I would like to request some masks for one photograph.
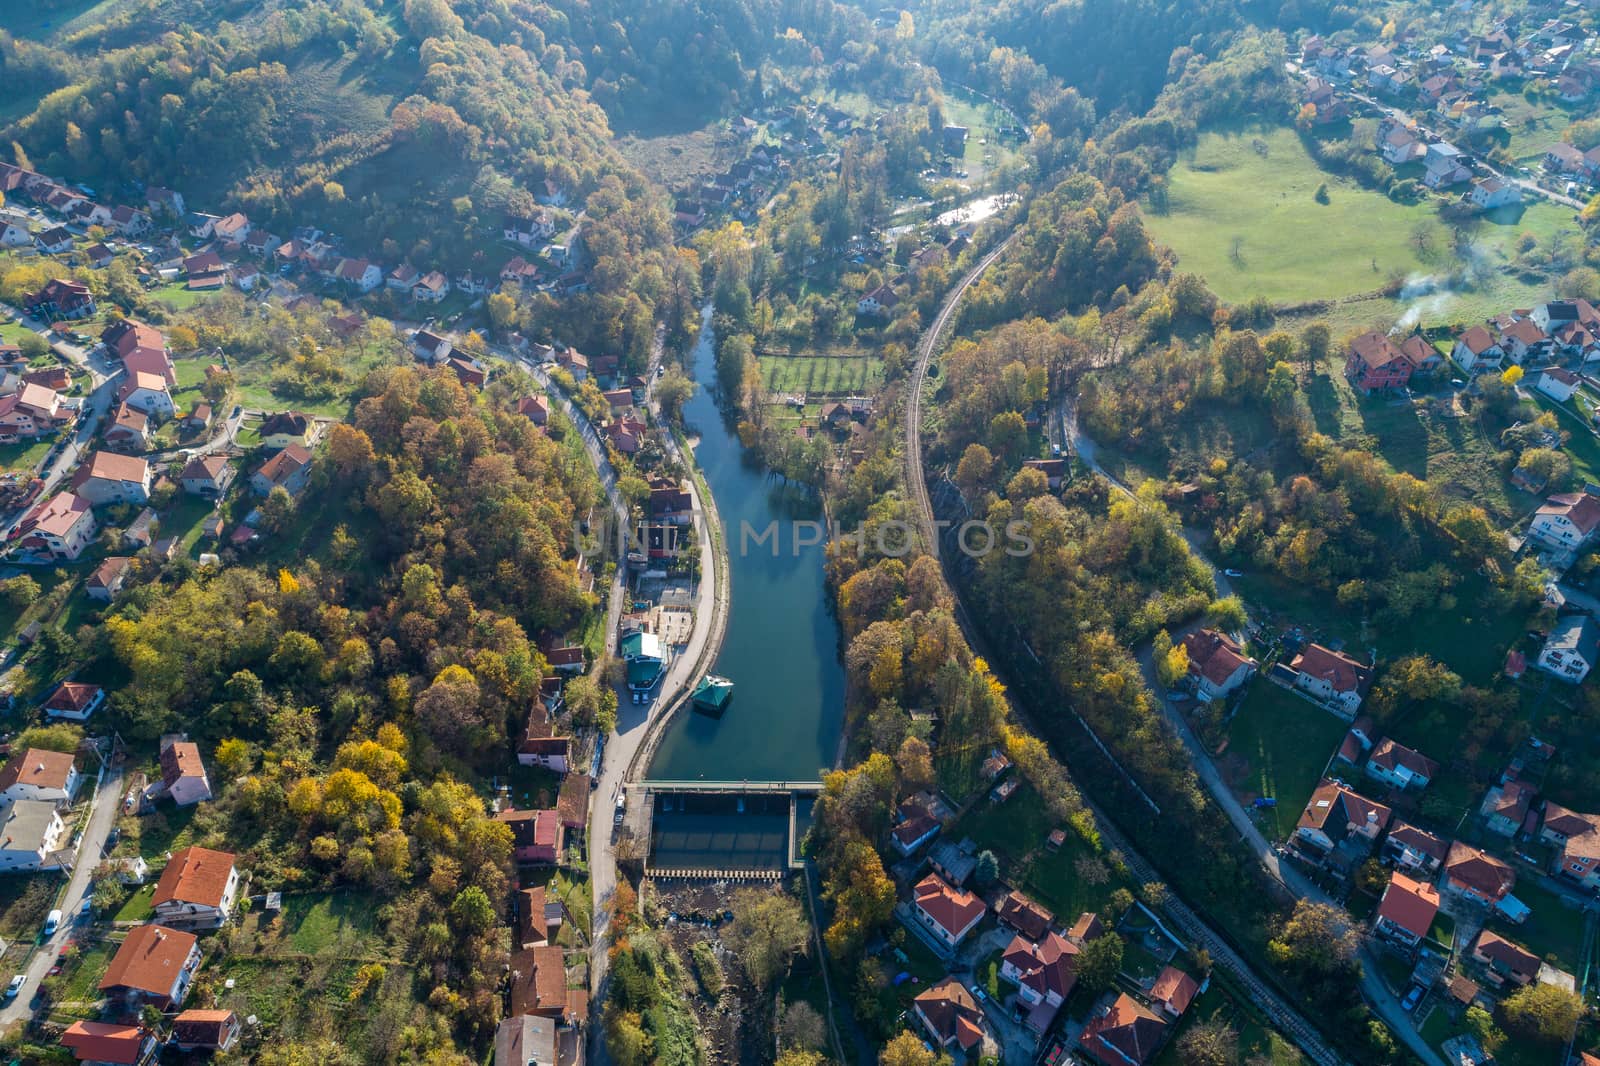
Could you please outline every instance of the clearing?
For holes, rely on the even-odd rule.
[[[1264,679],[1255,680],[1230,725],[1227,753],[1218,761],[1236,794],[1247,804],[1259,796],[1276,798],[1277,806],[1257,811],[1263,830],[1273,839],[1284,839],[1292,831],[1348,726],[1331,714]]]

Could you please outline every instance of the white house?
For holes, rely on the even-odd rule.
[[[1559,402],[1566,402],[1578,388],[1580,380],[1576,375],[1560,367],[1550,367],[1541,371],[1534,385],[1542,393]]]
[[[1209,700],[1222,697],[1238,688],[1256,672],[1257,664],[1254,660],[1245,656],[1241,647],[1227,635],[1211,630],[1203,629],[1187,634],[1183,639],[1189,663],[1189,674],[1194,680],[1197,694],[1203,699]]]
[[[1566,493],[1549,496],[1546,503],[1537,509],[1530,523],[1529,538],[1553,549],[1574,551],[1588,544],[1600,528],[1600,499],[1587,493]]]
[[[363,293],[371,292],[383,284],[384,277],[382,269],[376,264],[364,259],[354,258],[347,258],[340,261],[336,273],[338,280],[357,289]]]
[[[16,531],[19,546],[28,552],[46,555],[59,559],[76,560],[92,542],[98,528],[90,501],[71,491],[62,491],[35,506],[20,522]]]
[[[1383,159],[1392,165],[1399,166],[1415,161],[1423,157],[1427,148],[1411,131],[1402,126],[1394,125],[1381,140],[1379,148]]]
[[[1291,661],[1290,668],[1296,675],[1294,686],[1351,719],[1359,708],[1372,673],[1370,668],[1341,653],[1317,644],[1309,644]]]
[[[1437,142],[1428,145],[1424,157],[1425,172],[1423,178],[1424,185],[1432,189],[1446,188],[1471,179],[1471,172],[1462,162],[1462,152],[1446,142]]]
[[[212,793],[204,764],[196,744],[173,738],[163,738],[160,762],[162,773],[161,780],[151,791],[168,794],[179,807],[211,800]]]
[[[1552,344],[1550,337],[1530,318],[1521,318],[1502,329],[1498,345],[1513,361],[1520,365],[1532,359],[1548,355]]]
[[[1483,325],[1475,325],[1463,332],[1452,349],[1452,359],[1466,372],[1474,374],[1500,368],[1506,353]]]
[[[13,247],[21,247],[32,243],[32,237],[25,216],[0,216],[0,246]]]
[[[154,912],[153,920],[164,925],[183,928],[217,928],[227,921],[237,899],[240,879],[233,854],[192,846],[172,855],[158,882],[152,901]]]
[[[148,501],[152,479],[149,465],[144,458],[97,450],[80,466],[73,479],[73,491],[95,506],[124,502],[143,503]]]
[[[1364,797],[1338,782],[1323,780],[1314,792],[1297,824],[1296,836],[1326,852],[1353,834],[1374,842],[1389,823],[1392,813],[1391,808]]]
[[[861,297],[857,303],[857,313],[864,316],[886,316],[899,301],[899,297],[890,286],[885,284],[878,286]]]
[[[119,400],[131,408],[142,412],[159,423],[169,420],[175,415],[175,405],[164,377],[144,371],[131,372],[118,393]]]
[[[13,801],[19,800],[71,801],[82,781],[73,754],[30,748],[11,758],[0,772],[0,798]]]
[[[103,705],[105,698],[104,689],[98,685],[68,680],[61,682],[46,699],[43,705],[47,718],[82,722],[88,720],[99,707]]]
[[[949,950],[955,948],[983,918],[987,909],[983,901],[973,893],[954,888],[936,874],[929,874],[914,888],[913,911],[921,925]]]
[[[1589,615],[1573,615],[1558,620],[1547,637],[1536,662],[1537,667],[1563,680],[1580,683],[1600,658],[1600,626]]]
[[[1425,788],[1437,772],[1438,764],[1433,760],[1390,739],[1384,739],[1377,744],[1368,761],[1365,771],[1368,776],[1400,789],[1415,788]]]
[[[60,848],[65,831],[65,824],[59,813],[55,802],[44,800],[21,799],[7,802],[0,810],[0,871],[38,870],[55,865],[51,857]]]
[[[1473,179],[1466,194],[1465,199],[1481,211],[1489,211],[1502,207],[1520,204],[1522,200],[1520,188],[1514,183],[1495,177]]]

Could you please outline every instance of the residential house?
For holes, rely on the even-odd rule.
[[[606,424],[605,431],[613,447],[623,454],[631,456],[638,451],[643,442],[646,431],[645,424],[629,415]]]
[[[1470,953],[1472,959],[1484,967],[1491,982],[1502,986],[1508,981],[1519,986],[1526,986],[1537,978],[1541,965],[1539,957],[1516,944],[1487,929],[1483,929],[1473,941]]]
[[[983,1013],[969,991],[954,977],[946,978],[913,999],[912,1011],[936,1047],[966,1057],[981,1045],[984,1038]]]
[[[227,216],[216,219],[211,225],[211,235],[223,244],[242,244],[251,232],[251,224],[244,214],[236,212]]]
[[[24,310],[31,316],[48,320],[84,318],[94,314],[96,309],[94,297],[86,285],[76,281],[61,279],[50,279],[40,291],[28,295],[24,300]]]
[[[1395,872],[1386,888],[1374,916],[1374,933],[1407,948],[1414,948],[1428,935],[1440,906],[1440,894],[1432,882],[1415,880],[1403,873]]]
[[[1296,836],[1325,852],[1332,850],[1338,844],[1353,835],[1372,843],[1388,825],[1393,813],[1389,807],[1366,798],[1338,782],[1323,780],[1315,790],[1297,824]]]
[[[190,845],[171,856],[159,880],[151,902],[154,910],[153,921],[167,926],[186,928],[217,928],[228,921],[238,896],[240,878],[233,854]]]
[[[1513,779],[1505,781],[1489,789],[1480,807],[1480,815],[1485,819],[1486,827],[1496,834],[1510,838],[1514,837],[1524,828],[1537,789],[1528,782]]]
[[[146,459],[104,451],[94,451],[77,470],[72,483],[73,492],[94,506],[118,503],[144,503],[148,500],[152,482],[152,474]]]
[[[1152,1006],[1169,1019],[1175,1021],[1183,1015],[1203,989],[1190,975],[1170,965],[1165,967],[1157,977],[1150,990],[1149,997]]]
[[[1578,376],[1563,368],[1551,366],[1541,370],[1535,382],[1535,387],[1542,393],[1559,403],[1566,403],[1578,389],[1580,380]]]
[[[254,291],[262,276],[261,272],[255,265],[247,263],[235,264],[229,271],[236,286],[243,292],[248,293]]]
[[[26,216],[5,213],[0,215],[0,247],[17,247],[33,244],[33,237]]]
[[[146,190],[146,206],[154,213],[161,214],[174,218],[182,218],[187,212],[184,198],[182,194],[161,186],[148,186]]]
[[[693,518],[693,497],[687,482],[661,478],[651,479],[648,507],[652,521],[678,525],[690,525]]]
[[[203,401],[197,403],[180,421],[181,427],[185,430],[191,432],[201,432],[210,427],[213,413],[211,405]]]
[[[410,343],[413,353],[421,360],[431,365],[438,365],[446,360],[453,349],[452,341],[429,330],[418,330],[412,335]]]
[[[179,1013],[173,1020],[170,1040],[181,1051],[201,1051],[224,1052],[233,1048],[241,1038],[242,1030],[239,1018],[234,1011],[222,1009],[190,1009]]]
[[[499,275],[502,285],[515,285],[526,290],[536,285],[539,275],[538,267],[520,256],[516,256],[506,263]]]
[[[1445,141],[1428,144],[1423,159],[1425,170],[1422,184],[1431,189],[1447,188],[1469,180],[1472,174],[1465,164],[1463,153]]]
[[[142,410],[138,410],[124,403],[119,405],[111,423],[103,433],[103,442],[106,448],[128,453],[148,451],[152,440],[149,417]]]
[[[555,216],[550,211],[539,211],[533,217],[508,216],[503,223],[503,239],[527,248],[534,248],[555,235]]]
[[[564,775],[569,769],[569,753],[571,738],[557,733],[552,715],[543,702],[535,699],[529,714],[523,737],[517,749],[517,761],[524,766],[539,766]]]
[[[355,289],[361,293],[368,293],[380,287],[384,280],[383,270],[379,265],[362,258],[345,258],[340,261],[336,273],[337,279],[344,284]]]
[[[1536,661],[1536,667],[1558,678],[1575,684],[1581,683],[1596,663],[1600,661],[1600,626],[1591,615],[1567,615],[1558,619],[1552,626]]]
[[[1419,790],[1425,788],[1437,773],[1438,767],[1437,762],[1417,752],[1390,739],[1384,739],[1376,745],[1367,763],[1365,771],[1368,776],[1400,789],[1414,788]]]
[[[1528,361],[1547,357],[1553,344],[1549,336],[1530,318],[1519,318],[1501,330],[1498,344],[1512,361],[1520,365]]]
[[[1559,852],[1553,864],[1555,871],[1592,892],[1600,888],[1600,817],[1565,812],[1570,821],[1587,820],[1587,828],[1573,832],[1561,842]],[[1546,818],[1547,825],[1550,819],[1549,807],[1547,803]],[[1568,829],[1575,828],[1569,824]]]
[[[1600,528],[1600,497],[1585,492],[1552,495],[1535,513],[1529,527],[1529,538],[1551,548],[1575,552],[1591,542]]]
[[[1047,487],[1053,491],[1059,489],[1067,472],[1065,459],[1028,459],[1022,463],[1024,468],[1037,470],[1045,475]]]
[[[136,239],[149,231],[152,225],[150,217],[147,213],[125,205],[120,205],[113,209],[110,224],[120,234],[126,237]]]
[[[1385,853],[1400,868],[1421,873],[1431,877],[1445,860],[1449,845],[1442,839],[1397,818],[1393,823],[1384,845]]]
[[[1444,358],[1435,347],[1419,334],[1413,333],[1405,338],[1400,345],[1400,351],[1413,366],[1413,373],[1423,374],[1436,372],[1443,364]]]
[[[100,338],[109,355],[120,360],[133,350],[140,348],[148,348],[164,352],[166,345],[164,335],[152,326],[123,317],[107,326],[100,334]]]
[[[259,257],[266,257],[271,250],[279,246],[282,242],[277,236],[259,227],[252,226],[248,236],[244,239],[244,247],[250,254]]]
[[[450,282],[444,274],[435,270],[427,273],[418,279],[411,291],[413,300],[419,302],[436,303],[444,299],[450,289]]]
[[[481,389],[486,386],[489,372],[486,366],[478,360],[466,358],[460,355],[454,355],[448,362],[448,367],[463,386]]]
[[[1412,130],[1398,124],[1394,124],[1380,137],[1379,150],[1382,158],[1394,167],[1402,166],[1420,159],[1425,155],[1426,146],[1415,134]]]
[[[890,831],[891,841],[897,852],[907,858],[940,833],[940,823],[923,809],[917,809],[909,813],[893,826]]]
[[[935,874],[930,874],[916,885],[913,894],[913,911],[924,928],[947,949],[954,950],[982,919],[987,909],[982,900],[971,892],[956,889]]]
[[[1078,1038],[1081,1050],[1104,1066],[1144,1066],[1153,1059],[1167,1032],[1167,1025],[1164,1021],[1126,993],[1119,993],[1113,1002],[1089,1021]]]
[[[887,317],[901,300],[889,284],[881,284],[858,299],[857,306],[857,313],[864,316]]]
[[[1520,204],[1522,200],[1521,188],[1513,182],[1497,177],[1473,178],[1463,199],[1481,211],[1490,211],[1500,208]]]
[[[98,986],[100,991],[133,1005],[150,1005],[163,1010],[179,1005],[187,995],[203,957],[194,934],[146,923],[132,928],[113,958]]]
[[[517,407],[518,413],[528,418],[537,426],[543,426],[547,424],[550,410],[548,400],[542,395],[525,397],[519,401]]]
[[[496,1030],[494,1066],[582,1066],[584,1059],[584,1044],[579,1023],[535,1014],[516,1014],[502,1020]]]
[[[209,454],[193,458],[182,469],[179,480],[185,492],[206,499],[216,500],[224,496],[238,473],[224,454]]]
[[[1256,673],[1257,663],[1244,655],[1242,647],[1225,634],[1209,629],[1200,629],[1184,636],[1183,642],[1188,658],[1188,673],[1194,680],[1197,694],[1204,700],[1220,698],[1235,690]]]
[[[1577,812],[1551,801],[1546,801],[1543,806],[1542,821],[1539,836],[1540,842],[1557,847],[1563,846],[1572,838],[1587,834],[1600,825],[1600,816]]]
[[[35,239],[35,244],[42,253],[54,255],[61,254],[71,251],[74,241],[73,234],[63,226],[55,226],[41,232]]]
[[[53,433],[75,422],[77,410],[64,404],[56,391],[49,387],[29,381],[25,375],[16,391],[0,397],[0,443],[14,443],[34,440]]]
[[[309,481],[312,462],[312,454],[300,445],[291,444],[267,460],[250,478],[251,489],[259,496],[269,496],[274,488],[282,487],[293,497],[297,497],[304,489]]]
[[[1452,358],[1466,373],[1475,374],[1490,370],[1498,370],[1503,363],[1505,351],[1484,326],[1474,325],[1463,332],[1457,339],[1452,350]]]
[[[564,833],[559,813],[556,809],[534,810],[507,808],[496,813],[493,819],[511,828],[513,838],[513,857],[516,863],[534,865],[553,865],[559,861],[564,847],[563,839]]]
[[[1080,947],[1054,931],[1045,933],[1037,942],[1016,934],[1003,950],[999,978],[1017,986],[1018,1009],[1029,1008],[1027,1024],[1038,1033],[1045,1030],[1064,1001],[1071,993],[1076,982],[1075,963]]]
[[[177,806],[182,807],[211,800],[213,795],[206,770],[197,745],[186,740],[163,737],[160,755],[161,780],[156,787],[159,793],[169,795]]]
[[[19,547],[28,553],[66,560],[76,560],[92,543],[98,527],[90,502],[72,491],[62,491],[34,506],[21,521],[13,534]]]
[[[262,448],[271,451],[280,451],[294,444],[306,449],[313,448],[322,436],[322,425],[313,416],[300,412],[291,411],[271,414],[264,419],[258,428]]]
[[[944,245],[937,243],[931,243],[911,254],[907,268],[913,276],[918,276],[931,267],[945,265],[948,259],[948,252]]]
[[[1040,941],[1050,931],[1054,918],[1050,911],[1019,890],[1011,890],[995,906],[997,921],[1003,926],[1013,929],[1021,936],[1031,941]]]
[[[413,292],[421,278],[420,272],[409,264],[402,263],[389,273],[386,279],[386,287],[392,290],[409,293]]]
[[[170,419],[176,414],[175,405],[166,382],[161,376],[145,372],[130,372],[118,392],[118,400],[129,407],[142,412],[159,423]]]
[[[1370,331],[1351,340],[1345,368],[1345,375],[1353,387],[1366,395],[1378,390],[1405,388],[1415,368],[1400,350],[1382,332]]]
[[[68,680],[58,684],[43,703],[43,709],[48,719],[80,722],[87,721],[105,702],[105,691],[100,685]]]
[[[7,801],[0,808],[0,871],[30,871],[60,867],[57,852],[61,849],[67,825],[60,815],[57,801],[52,799],[16,799]]]
[[[85,257],[91,267],[97,269],[105,269],[114,261],[115,257],[114,253],[102,243],[97,242],[88,246],[84,251]]]
[[[136,1066],[155,1061],[158,1047],[155,1033],[141,1025],[135,1025],[79,1020],[74,1021],[61,1033],[60,1042],[63,1047],[72,1051],[78,1062],[91,1066]]]
[[[1493,906],[1506,898],[1515,884],[1515,873],[1506,863],[1478,849],[1458,841],[1451,845],[1444,864],[1445,876],[1440,886],[1445,892],[1486,906]]]
[[[1544,164],[1546,169],[1561,174],[1583,174],[1587,169],[1584,153],[1567,142],[1555,142],[1546,149],[1544,155]]]
[[[1318,644],[1308,644],[1290,662],[1290,669],[1295,675],[1295,688],[1305,692],[1346,718],[1352,718],[1359,707],[1372,675],[1371,669],[1348,656]]]

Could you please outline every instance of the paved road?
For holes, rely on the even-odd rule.
[[[124,775],[119,766],[104,770],[90,801],[91,811],[66,889],[56,905],[65,914],[62,924],[55,934],[35,947],[23,970],[27,982],[18,996],[0,1010],[0,1026],[6,1026],[32,1015],[30,1002],[65,944],[76,936],[80,927],[76,921],[82,901],[88,893],[92,873],[99,864],[102,851],[119,811]],[[0,978],[9,982],[11,975],[5,974]]]

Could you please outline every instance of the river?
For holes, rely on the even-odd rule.
[[[731,594],[727,635],[713,671],[734,681],[734,696],[720,719],[687,710],[669,725],[647,773],[651,779],[736,781],[816,780],[820,769],[832,767],[843,723],[845,683],[824,574],[824,551],[821,545],[795,547],[791,521],[821,521],[821,505],[813,492],[769,476],[743,448],[732,423],[718,404],[712,328],[707,320],[692,354],[689,370],[699,387],[684,409],[686,428],[699,436],[695,457],[716,500],[730,554]],[[780,525],[780,550],[774,558],[771,541],[757,546],[752,539],[775,521]],[[743,530],[752,531],[748,550],[743,550]]]

